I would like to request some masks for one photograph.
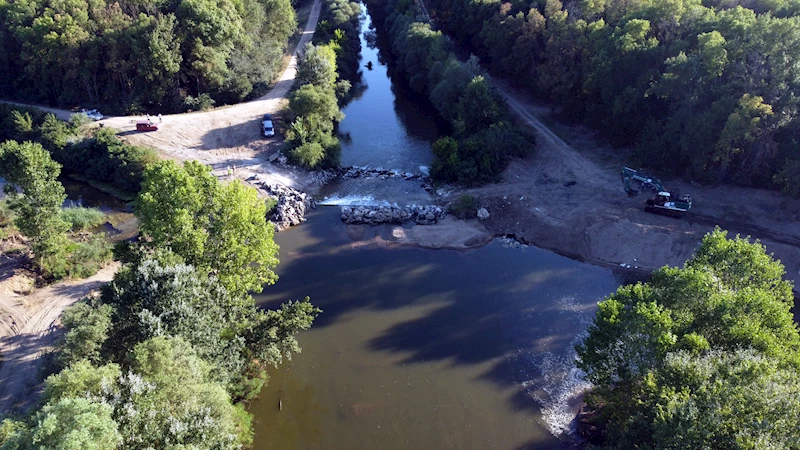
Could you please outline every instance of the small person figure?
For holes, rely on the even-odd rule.
[[[227,167],[227,174],[228,176],[232,176],[232,170],[230,165],[228,166]]]
[[[236,167],[235,163],[232,167],[232,168],[234,175],[236,171]]]
[[[150,121],[150,117],[149,113],[147,114],[146,115],[146,119],[149,123]]]
[[[161,113],[159,113],[158,116],[159,122],[162,123],[163,123],[163,119]]]

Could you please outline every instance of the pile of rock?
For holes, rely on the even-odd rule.
[[[394,178],[401,178],[407,180],[415,180],[420,179],[424,180],[428,177],[408,172],[403,172],[397,169],[389,170],[378,168],[356,167],[344,167],[339,170],[343,179],[361,178],[379,178],[383,179]]]
[[[267,219],[276,224],[277,231],[280,231],[289,227],[300,224],[306,220],[305,216],[306,212],[317,207],[313,198],[307,194],[292,188],[276,184],[262,182],[260,185],[268,194],[279,201]]]
[[[312,183],[322,186],[327,184],[330,181],[338,176],[340,174],[334,170],[317,170],[315,171],[308,172],[308,175]]]
[[[444,217],[445,213],[442,208],[434,205],[416,205],[407,207],[389,206],[343,206],[341,209],[341,218],[345,223],[352,224],[368,224],[373,225],[385,223],[403,223],[409,221],[413,221],[418,224],[423,225],[433,224]]]

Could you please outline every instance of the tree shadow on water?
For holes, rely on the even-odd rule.
[[[306,223],[309,243],[296,249],[297,256],[285,260],[280,268],[282,279],[276,286],[267,288],[265,307],[274,308],[286,300],[310,296],[314,304],[324,310],[313,326],[319,329],[337,323],[346,315],[365,310],[397,310],[400,320],[366,342],[369,350],[403,355],[395,364],[402,365],[445,361],[453,365],[481,366],[479,377],[503,388],[517,387],[506,399],[513,410],[538,413],[539,407],[520,386],[522,382],[535,378],[534,360],[528,357],[533,352],[561,353],[572,347],[576,335],[583,331],[594,310],[594,304],[617,286],[613,276],[606,270],[590,266],[538,249],[507,249],[496,243],[471,251],[436,251],[411,248],[386,249],[375,246],[354,249],[330,221],[313,219]]]

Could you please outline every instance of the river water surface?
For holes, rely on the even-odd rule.
[[[279,281],[256,299],[263,307],[276,308],[283,302],[308,296],[323,311],[310,331],[298,335],[303,351],[275,371],[259,399],[252,403],[256,449],[547,449],[573,448],[569,438],[556,438],[570,426],[570,400],[584,385],[574,367],[574,347],[594,314],[596,303],[619,285],[612,272],[532,247],[511,246],[499,239],[479,249],[464,251],[389,248],[370,241],[353,240],[362,230],[343,226],[337,206],[322,206],[308,216],[308,222],[275,236],[280,247]],[[362,35],[362,66],[371,60],[374,70],[364,69],[365,90],[343,110],[347,116],[339,128],[351,138],[343,144],[342,165],[381,167],[418,173],[432,161],[431,144],[443,132],[428,104],[392,83],[378,49],[370,47]],[[325,204],[398,203],[429,203],[433,200],[416,182],[392,180],[341,180],[327,187]],[[362,32],[368,30],[369,16],[365,16]]]
[[[271,382],[251,408],[255,416],[255,449],[361,449],[450,448],[475,449],[570,448],[551,434],[551,428],[568,424],[559,415],[568,395],[579,387],[569,360],[572,346],[591,318],[598,301],[619,285],[611,272],[535,248],[510,248],[497,241],[477,250],[457,251],[361,246],[351,240],[339,220],[338,207],[321,207],[303,225],[276,235],[281,249],[280,280],[257,298],[264,307],[277,308],[282,302],[307,296],[324,311],[311,330],[298,336],[304,351],[272,374]]]
[[[365,12],[362,17],[361,51],[362,75],[360,84],[354,87],[355,97],[342,110],[346,118],[339,124],[339,131],[342,136],[342,166],[364,166],[374,168],[392,169],[418,174],[425,171],[433,159],[431,144],[445,133],[446,125],[437,115],[431,104],[425,99],[415,95],[407,88],[391,80],[386,60],[388,56],[375,43],[375,39],[369,39],[370,16]],[[432,197],[417,184],[398,179],[338,180],[323,188],[323,204],[421,204],[432,204]],[[371,70],[366,67],[369,62],[373,65]]]

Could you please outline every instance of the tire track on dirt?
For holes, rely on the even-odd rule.
[[[65,309],[98,289],[111,280],[120,266],[117,262],[102,269],[92,277],[81,280],[74,280],[56,284],[38,290],[29,296],[24,297],[25,301],[35,305],[36,311],[25,322],[16,321],[20,329],[11,335],[0,329],[0,352],[3,358],[0,368],[0,417],[6,415],[16,408],[25,409],[33,403],[34,397],[31,393],[38,381],[41,370],[42,356],[46,350],[52,348],[60,334],[57,328],[59,318]],[[8,301],[5,297],[0,303],[4,308]]]

